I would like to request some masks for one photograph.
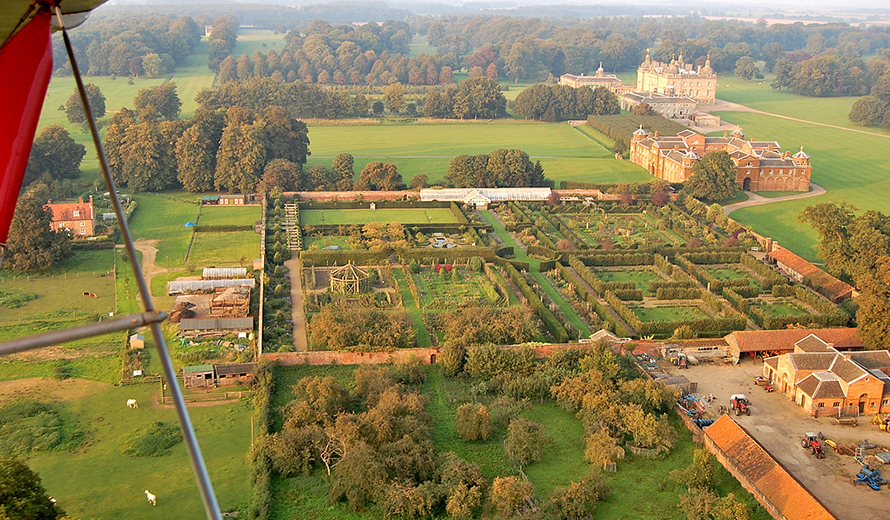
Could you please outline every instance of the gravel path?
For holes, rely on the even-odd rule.
[[[798,194],[772,198],[760,196],[753,192],[745,192],[749,196],[748,200],[724,206],[723,211],[726,216],[734,211],[742,208],[762,205],[791,200],[813,197],[825,194],[827,190],[815,184],[810,183],[811,190],[808,192],[802,192]]]

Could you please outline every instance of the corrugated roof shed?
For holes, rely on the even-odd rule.
[[[180,323],[180,330],[184,331],[191,330],[247,330],[253,328],[253,317],[245,318],[218,318],[196,319],[182,319]]]
[[[726,458],[735,469],[763,494],[766,500],[776,508],[788,520],[838,520],[835,516],[798,481],[752,437],[739,425],[727,415],[723,415],[714,423],[704,430],[704,434],[721,450]]]
[[[252,373],[255,371],[256,365],[255,363],[243,363],[239,364],[217,365],[215,367],[218,375],[220,376],[233,374]]]

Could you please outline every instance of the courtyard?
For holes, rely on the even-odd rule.
[[[883,517],[878,511],[886,511],[890,490],[883,486],[880,491],[874,491],[866,486],[853,484],[853,478],[860,466],[851,456],[840,454],[825,445],[826,458],[817,460],[809,451],[800,447],[800,437],[807,432],[822,432],[825,438],[843,444],[868,440],[879,445],[878,453],[890,446],[890,435],[870,424],[869,417],[861,416],[857,427],[835,425],[831,418],[812,418],[780,392],[767,393],[753,383],[756,377],[762,373],[762,362],[745,358],[738,366],[706,363],[683,370],[678,369],[666,361],[659,362],[660,366],[671,375],[683,375],[691,381],[698,382],[698,394],[713,395],[716,399],[709,404],[708,416],[716,419],[718,405],[728,406],[730,395],[743,392],[751,401],[751,416],[731,416],[744,428],[799,481],[805,486],[841,520],[854,520]]]

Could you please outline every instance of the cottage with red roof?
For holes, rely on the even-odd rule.
[[[842,352],[817,336],[812,334],[795,343],[793,352],[764,359],[763,376],[776,385],[777,389],[814,416],[838,416],[842,414],[874,414],[890,411],[890,354],[887,350],[873,351],[852,351]]]
[[[54,203],[50,199],[45,207],[51,210],[53,214],[51,225],[51,230],[56,231],[63,229],[68,229],[73,237],[84,237],[93,236],[95,231],[95,215],[93,205],[93,199],[91,195],[88,202],[84,202],[81,197],[77,203]]]

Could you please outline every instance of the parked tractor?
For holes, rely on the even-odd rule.
[[[686,354],[682,353],[678,353],[677,356],[671,359],[671,362],[675,365],[680,369],[688,369],[689,363]]]
[[[733,394],[730,399],[730,408],[735,411],[735,415],[739,416],[744,413],[746,415],[750,416],[750,402],[744,394]]]
[[[876,414],[872,420],[872,424],[878,426],[880,430],[887,432],[890,431],[890,414]]]
[[[805,449],[810,449],[812,454],[816,456],[816,458],[820,459],[825,457],[822,445],[815,433],[807,432],[801,440],[801,447]]]

